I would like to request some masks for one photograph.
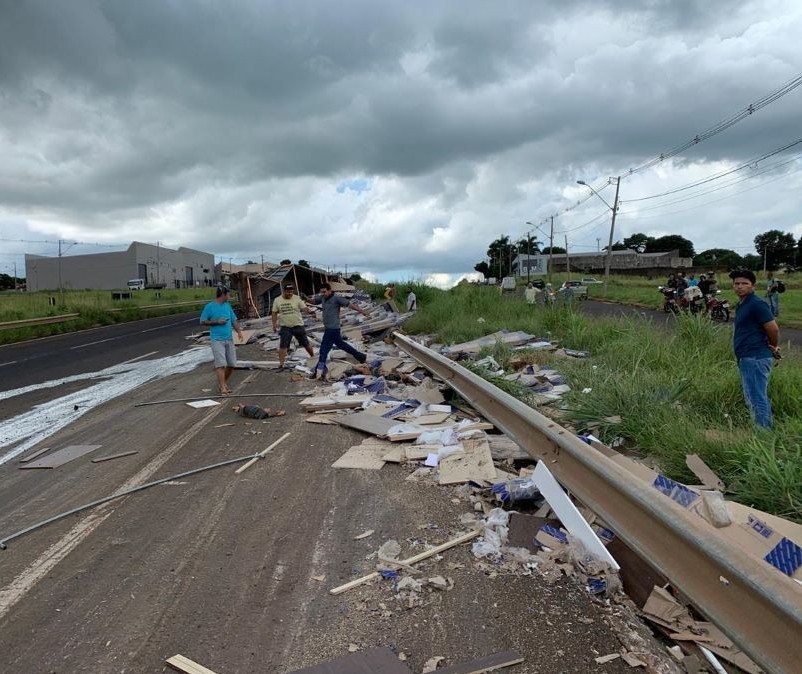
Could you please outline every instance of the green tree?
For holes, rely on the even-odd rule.
[[[14,279],[9,275],[4,273],[0,273],[0,290],[13,289],[14,287]]]
[[[775,270],[783,266],[793,264],[794,252],[796,245],[792,234],[786,233],[779,230],[770,230],[756,236],[754,240],[755,248],[759,256],[765,260],[765,266],[771,270]]]
[[[743,263],[743,257],[731,249],[714,248],[708,249],[700,253],[693,258],[693,262],[694,266],[710,267],[724,267],[728,269],[734,269],[739,268]]]
[[[300,266],[306,267],[309,268],[311,267],[311,264],[307,261],[303,259],[301,259],[296,263]]]
[[[628,237],[624,238],[623,243],[624,248],[638,250],[641,246],[644,247],[644,252],[648,250],[650,245],[655,239],[642,233],[636,233]],[[613,249],[616,250],[615,246]]]
[[[754,271],[758,271],[762,269],[763,264],[763,260],[761,256],[756,255],[752,254],[748,254],[743,256],[742,260],[742,264],[743,268],[749,269]]]
[[[680,257],[693,258],[695,254],[693,243],[680,235],[673,234],[660,237],[654,239],[648,244],[646,252],[668,252],[677,249]]]
[[[281,266],[291,265],[292,263],[290,259],[282,259],[280,263]]]
[[[549,247],[545,247],[542,252],[542,254],[547,255],[551,252],[554,254],[566,254],[566,249],[561,247],[555,246],[553,250]]]
[[[500,279],[510,275],[512,261],[517,253],[517,248],[514,244],[510,242],[509,236],[503,236],[491,242],[487,252],[487,255],[490,260],[491,277],[497,274]]]
[[[537,238],[528,233],[528,234],[517,241],[515,245],[519,254],[529,254],[534,255],[540,253],[540,248],[541,242],[538,241]]]
[[[493,275],[491,273],[489,264],[485,261],[481,261],[474,266],[474,270],[482,274],[486,279]]]

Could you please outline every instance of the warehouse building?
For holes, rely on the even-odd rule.
[[[628,249],[612,251],[610,266],[612,273],[646,275],[668,272],[679,269],[688,269],[692,267],[692,258],[681,258],[678,250],[649,253],[641,253]],[[570,270],[583,273],[601,273],[604,269],[607,255],[605,251],[589,253],[554,254],[552,258],[553,272],[566,272],[570,264]],[[533,275],[548,273],[548,255],[539,254],[533,255],[517,255],[513,262],[513,273],[518,276],[526,276],[527,272]]]
[[[143,279],[147,285],[175,288],[215,285],[214,254],[181,247],[176,250],[140,242],[132,242],[126,251],[55,257],[25,254],[27,285],[28,291],[51,290],[61,287],[68,289],[124,289],[130,279]]]

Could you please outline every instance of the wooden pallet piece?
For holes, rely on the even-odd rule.
[[[189,659],[182,655],[178,654],[166,660],[166,664],[177,671],[187,674],[216,674],[215,672]]]
[[[20,466],[20,469],[50,469],[58,467],[87,454],[101,447],[103,445],[71,445],[46,456],[43,458]]]
[[[138,453],[138,450],[133,450],[120,453],[92,459],[92,463],[99,463],[111,460],[128,456]]]
[[[381,436],[385,436],[388,430],[398,423],[391,419],[387,419],[368,412],[364,411],[351,414],[338,416],[336,420],[340,425],[355,429],[372,435]]]
[[[412,674],[411,670],[388,648],[379,648],[354,653],[347,656],[316,665],[291,672],[288,674]]]
[[[486,482],[495,482],[497,478],[496,471],[487,440],[483,438],[470,438],[462,441],[464,452],[460,454],[455,454],[442,459],[439,464],[439,485],[445,485],[457,484],[471,481],[479,483]]]
[[[27,463],[48,451],[49,451],[50,447],[46,447],[35,451],[32,453],[19,460],[19,463]]]
[[[521,663],[525,660],[520,654],[514,651],[507,651],[488,656],[469,662],[459,664],[441,669],[437,669],[437,674],[481,674],[516,665]]]
[[[240,474],[267,454],[275,447],[286,439],[291,434],[287,432],[277,440],[270,445],[264,450],[255,455],[254,458],[244,464],[235,471],[235,474]]]
[[[400,565],[405,566],[410,566],[422,561],[479,536],[482,532],[481,528],[473,531],[465,533],[458,537],[424,552],[418,554],[405,560],[400,560]],[[379,577],[379,572],[374,572],[353,580],[343,585],[331,589],[329,592],[334,595],[340,594]]]

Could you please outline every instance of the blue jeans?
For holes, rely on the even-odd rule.
[[[360,352],[349,344],[342,338],[340,329],[325,328],[319,351],[319,360],[315,369],[326,371],[326,362],[329,354],[334,347],[338,348],[353,356],[358,361],[363,364],[366,360],[366,355]]]
[[[773,364],[773,358],[762,358],[747,357],[739,359],[738,363],[744,396],[756,424],[761,427],[770,428],[773,424],[772,412],[768,394],[768,386],[769,378]]]
[[[777,292],[768,294],[767,301],[774,317],[778,317],[779,313],[779,295]]]

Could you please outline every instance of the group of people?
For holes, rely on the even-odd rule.
[[[303,313],[315,314],[317,310],[321,310],[324,329],[314,375],[318,379],[325,379],[327,375],[327,360],[332,349],[338,348],[353,356],[362,365],[368,357],[343,339],[341,331],[340,312],[345,307],[352,309],[367,317],[369,313],[345,297],[337,295],[328,283],[323,283],[317,295],[304,299],[295,294],[295,286],[288,283],[283,286],[281,295],[274,300],[271,313],[273,330],[279,334],[279,370],[284,369],[289,348],[293,340],[313,358],[314,352],[304,326]],[[200,317],[200,324],[209,327],[213,363],[221,395],[231,394],[228,382],[237,360],[233,337],[234,330],[242,338],[243,333],[236,315],[228,302],[229,289],[222,286],[217,288],[216,299],[205,306]]]

